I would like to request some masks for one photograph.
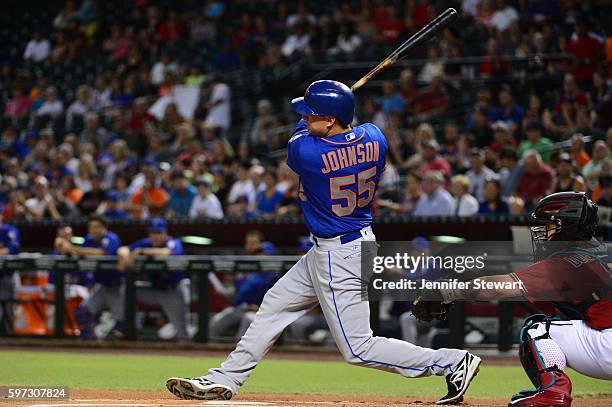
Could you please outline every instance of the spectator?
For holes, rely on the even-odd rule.
[[[194,198],[191,205],[189,213],[189,217],[205,217],[215,219],[219,219],[223,218],[223,211],[221,203],[215,194],[211,192],[211,186],[209,182],[204,180],[198,180],[196,183],[198,193]]]
[[[291,59],[310,54],[311,53],[310,42],[311,38],[307,31],[307,26],[302,23],[294,25],[293,29],[293,33],[285,38],[286,39],[282,45],[282,53],[286,58]]]
[[[99,125],[99,117],[97,113],[93,112],[89,112],[84,115],[84,128],[79,137],[80,143],[93,143],[99,148],[103,148],[107,146],[111,139],[111,135],[109,131],[103,127]]]
[[[277,190],[277,177],[275,171],[268,169],[265,173],[263,177],[265,188],[257,193],[256,202],[255,200],[256,213],[260,215],[274,215],[278,209],[284,198],[284,194],[280,191]]]
[[[49,193],[48,183],[46,177],[40,176],[35,180],[33,189],[34,195],[25,201],[26,217],[29,219],[40,219],[47,218],[60,219],[61,216],[56,206],[55,198]]]
[[[107,198],[107,193],[102,187],[103,180],[103,176],[97,174],[92,176],[91,181],[91,189],[84,193],[78,205],[79,210],[82,215],[87,216],[96,212],[99,207]]]
[[[556,171],[556,177],[551,189],[548,193],[564,192],[573,191],[574,182],[576,178],[573,172],[573,166],[571,156],[567,153],[564,152],[559,155]]]
[[[450,164],[452,169],[455,170],[462,168],[465,154],[465,140],[461,137],[458,124],[453,121],[446,121],[444,128],[444,143],[439,154],[443,158]]]
[[[187,330],[187,317],[189,312],[190,296],[190,281],[187,275],[181,271],[169,271],[159,272],[149,272],[147,285],[137,287],[136,297],[139,302],[150,305],[159,305],[176,332],[175,336],[178,341],[186,341],[189,337]],[[168,235],[166,221],[162,218],[153,218],[149,221],[148,232],[148,237],[134,242],[128,246],[124,246],[118,249],[118,268],[123,271],[133,265],[136,257],[141,256],[157,256],[162,257],[182,255],[183,249],[181,241]]]
[[[493,142],[488,146],[492,151],[499,154],[503,149],[507,148],[514,149],[517,147],[515,138],[511,134],[510,130],[511,130],[509,123],[499,120],[494,122],[491,127],[493,131]]]
[[[582,172],[590,188],[594,188],[597,184],[597,180],[601,172],[603,164],[609,157],[609,150],[606,143],[602,139],[595,142],[593,150],[593,156],[591,161],[590,161],[583,167]]]
[[[47,39],[43,38],[42,34],[39,30],[35,30],[32,34],[32,38],[27,44],[23,56],[26,62],[31,62],[38,63],[42,62],[48,58],[51,50],[51,44]]]
[[[86,339],[95,339],[95,322],[103,310],[109,309],[115,322],[115,329],[121,333],[124,316],[124,296],[122,287],[123,273],[116,271],[99,271],[94,273],[95,284],[89,299],[80,305],[75,312],[76,319],[79,326],[82,337]],[[75,245],[70,241],[61,237],[56,238],[55,243],[56,251],[61,254],[86,257],[108,255],[115,255],[121,244],[119,238],[115,233],[108,231],[107,224],[103,217],[93,216],[88,219],[88,233],[85,237],[83,244],[79,246]]]
[[[167,217],[180,216],[188,216],[194,199],[197,193],[196,189],[190,184],[185,172],[178,170],[172,173],[172,179],[173,187],[170,192],[170,196],[166,214]]]
[[[210,74],[206,83],[211,93],[208,101],[206,104],[208,111],[206,118],[206,122],[213,126],[217,131],[223,133],[230,127],[231,121],[230,112],[231,114],[231,105],[230,101],[231,97],[231,92],[228,85],[220,81],[217,75],[213,74]]]
[[[451,168],[449,163],[439,155],[439,146],[436,140],[432,138],[433,139],[427,139],[422,142],[422,150],[423,164],[420,168],[419,172],[423,176],[429,172],[434,171],[439,171],[443,174],[445,178],[450,178],[451,174]]]
[[[268,142],[271,137],[271,130],[277,120],[272,112],[272,105],[269,100],[263,99],[257,103],[257,116],[250,131],[249,140],[250,144],[255,147],[259,146],[263,146],[267,147]]]
[[[154,64],[151,71],[150,77],[152,85],[159,86],[163,81],[166,73],[170,73],[175,74],[178,70],[178,65],[176,62],[172,61],[170,56],[167,52],[162,54],[161,60]]]
[[[383,84],[383,97],[379,101],[379,103],[382,107],[383,112],[388,115],[392,113],[401,113],[405,110],[406,102],[402,97],[397,90],[395,85],[393,81],[385,81]]]
[[[28,97],[24,95],[21,87],[15,86],[12,91],[12,98],[6,103],[4,113],[4,117],[10,119],[14,121],[23,120],[27,118],[30,112],[31,106],[31,101]]]
[[[235,204],[239,198],[243,197],[249,202],[254,202],[256,193],[252,180],[249,177],[250,164],[243,162],[238,165],[237,174],[237,178],[230,190],[227,200],[227,204],[230,205]]]
[[[55,87],[51,86],[46,89],[45,94],[45,100],[41,106],[36,111],[37,116],[44,116],[52,118],[55,118],[60,115],[64,112],[64,105],[62,101],[58,99],[57,90]]]
[[[572,134],[571,140],[570,151],[570,156],[573,162],[581,169],[592,159],[585,150],[584,145],[583,135],[579,133]]]
[[[478,201],[482,201],[484,198],[484,187],[486,179],[496,176],[495,172],[486,166],[484,160],[484,152],[478,149],[472,149],[470,153],[470,169],[465,173],[470,182],[471,188],[471,193]]]
[[[597,202],[598,206],[612,208],[612,175],[601,175],[599,179],[599,185],[601,189],[601,195]]]
[[[144,185],[133,194],[131,198],[131,202],[133,206],[133,211],[132,216],[138,218],[146,218],[152,216],[160,216],[163,212],[168,202],[169,198],[167,192],[159,184],[158,175],[156,171],[152,171],[145,173]]]
[[[508,5],[506,0],[497,0],[497,9],[493,14],[491,18],[490,23],[499,33],[506,31],[512,24],[519,20],[519,15],[516,9],[509,5]]]
[[[106,199],[98,209],[101,213],[104,219],[124,219],[128,217],[127,213],[124,209],[120,207],[120,194],[116,191],[110,191],[107,195]]]
[[[428,46],[427,55],[427,61],[419,73],[418,78],[419,81],[428,84],[432,82],[434,77],[444,77],[444,63],[442,59],[442,54],[440,49],[437,44],[432,44]]]
[[[413,213],[416,216],[448,216],[453,214],[454,201],[451,195],[443,188],[444,178],[443,174],[438,171],[433,171],[424,175],[422,185],[424,193],[419,197]]]
[[[523,161],[524,163],[524,170],[517,186],[516,194],[524,201],[525,208],[529,210],[544,196],[551,186],[554,178],[554,171],[548,165],[543,162],[539,153],[535,150],[525,150]]]
[[[456,216],[471,216],[478,212],[478,201],[469,193],[470,189],[470,181],[465,175],[456,175],[451,178],[451,191],[454,198],[454,203],[452,213]]]
[[[443,86],[443,75],[436,75],[432,77],[430,85],[417,91],[414,103],[414,111],[419,120],[428,120],[433,117],[441,115],[447,112],[449,103],[449,99]]]
[[[538,151],[544,162],[548,162],[550,159],[550,153],[552,141],[542,135],[544,130],[541,124],[537,122],[532,122],[527,125],[525,130],[527,139],[521,143],[518,148],[518,153],[520,158],[524,158],[526,151],[530,150],[534,150]]]
[[[478,214],[487,215],[499,215],[508,214],[509,212],[508,204],[502,199],[501,192],[501,185],[498,177],[491,177],[486,180],[484,189],[485,197],[480,203],[478,209]]]
[[[591,81],[597,64],[596,62],[601,55],[602,45],[599,37],[593,33],[588,31],[587,25],[588,23],[584,17],[580,17],[576,20],[575,31],[571,37],[568,47],[569,52],[573,54],[574,58],[573,75],[579,85]]]
[[[523,108],[516,104],[513,99],[511,88],[508,86],[503,86],[499,93],[498,98],[500,107],[496,108],[491,108],[489,115],[491,122],[502,121],[507,123],[510,127],[510,133],[514,134],[522,122],[524,116],[524,112]]]

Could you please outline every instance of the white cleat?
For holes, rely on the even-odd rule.
[[[177,397],[181,399],[191,400],[195,399],[200,400],[230,400],[233,396],[233,391],[227,386],[215,383],[201,377],[193,378],[178,378],[174,377],[168,379],[166,382],[166,386],[169,391]]]
[[[473,378],[477,375],[481,361],[482,359],[470,353],[466,353],[466,355],[457,365],[453,373],[446,375],[446,380],[448,388],[448,392],[447,395],[438,400],[436,404],[440,405],[457,404],[463,401],[463,396],[467,390]]]

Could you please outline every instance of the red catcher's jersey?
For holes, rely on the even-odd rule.
[[[522,295],[530,301],[552,301],[556,303],[565,303],[580,312],[585,323],[594,329],[600,330],[612,328],[612,303],[610,296],[611,290],[607,291],[606,299],[596,300],[592,295],[610,282],[611,274],[594,256],[583,253],[565,253],[549,259],[543,260],[512,274],[515,278],[523,283]],[[593,303],[589,307],[587,301]]]

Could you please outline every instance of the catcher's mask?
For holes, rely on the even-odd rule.
[[[592,239],[596,231],[598,218],[597,213],[597,206],[582,193],[574,192],[561,192],[547,196],[540,200],[531,217],[531,233],[536,261],[552,251],[547,246],[559,247],[554,244],[545,244],[545,242],[565,242],[588,241]]]

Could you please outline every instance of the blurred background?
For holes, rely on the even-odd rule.
[[[472,240],[517,240],[517,247],[530,244],[524,228],[532,205],[549,192],[584,191],[600,206],[601,234],[607,238],[612,194],[612,65],[612,11],[608,1],[535,0],[291,1],[79,1],[51,2],[26,0],[4,5],[0,23],[0,254],[4,256],[0,273],[2,334],[12,336],[67,336],[97,340],[125,339],[125,301],[133,301],[128,338],[235,341],[249,324],[265,292],[283,270],[266,271],[261,259],[239,269],[234,262],[216,274],[220,261],[205,257],[209,281],[201,292],[188,276],[164,264],[159,272],[145,270],[136,260],[144,256],[297,256],[311,247],[296,199],[297,180],[286,164],[286,143],[298,118],[289,108],[291,98],[302,95],[310,81],[327,78],[351,84],[447,7],[456,7],[462,18],[437,38],[359,90],[355,123],[372,122],[384,130],[390,146],[387,164],[375,201],[375,230],[379,240],[408,240],[421,251],[429,240],[450,237]],[[448,331],[455,332],[455,341],[499,348],[499,339],[513,330],[512,317],[519,318],[530,310],[499,307],[495,304],[465,305],[459,327],[417,325],[409,313],[408,304],[376,305],[376,330],[420,344],[448,344]],[[284,344],[328,345],[332,343],[321,315],[315,312],[287,331]],[[116,271],[136,271],[128,284],[123,274],[110,278],[94,264],[114,262]],[[59,300],[66,312],[59,321],[54,314]],[[64,299],[54,296],[57,283],[64,285]],[[76,257],[91,259],[92,267],[69,259]],[[60,271],[54,259],[67,260]],[[43,253],[44,262],[28,253]],[[52,329],[67,324],[63,334]]]

